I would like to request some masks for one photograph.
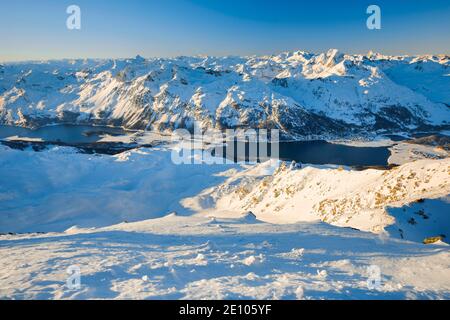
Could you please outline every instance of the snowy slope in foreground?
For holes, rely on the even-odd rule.
[[[170,150],[143,148],[113,156],[80,154],[69,148],[56,147],[44,152],[20,151],[0,146],[0,232],[46,231],[44,234],[0,234],[0,298],[84,299],[91,298],[256,298],[260,299],[437,298],[450,299],[450,247],[443,241],[428,245],[420,243],[425,237],[448,234],[449,227],[447,195],[449,191],[449,159],[416,161],[389,171],[376,170],[350,171],[324,166],[299,169],[265,163],[253,166],[229,165],[174,165],[170,160]],[[66,286],[67,268],[74,265],[81,268],[81,290],[70,291]],[[370,278],[369,266],[377,266],[381,272],[381,287],[373,288],[366,283]],[[320,218],[339,225],[360,227],[377,232],[384,225],[387,232],[369,233],[319,222]],[[256,203],[249,206],[258,192],[266,192],[263,205]],[[412,204],[403,211],[404,205],[421,197],[440,198]],[[316,210],[325,199],[332,199],[324,205],[325,215]],[[399,199],[392,192],[399,182],[403,187],[397,190]],[[293,223],[287,224],[271,224],[260,220]],[[403,229],[404,239],[399,239],[399,227]],[[333,215],[333,208],[339,208],[339,214]],[[408,223],[412,217],[418,223]],[[246,214],[250,209],[256,214]],[[385,212],[384,206],[392,206]],[[136,222],[119,223],[125,220]]]
[[[235,217],[249,211],[253,212],[258,219],[272,223],[290,223],[321,220],[334,225],[350,227],[377,233],[395,222],[394,218],[386,211],[386,207],[398,208],[422,199],[432,199],[443,198],[450,194],[450,158],[438,160],[427,159],[408,163],[390,170],[349,170],[332,166],[306,166],[300,169],[282,162],[270,161],[255,165],[198,165],[188,164],[176,165],[171,160],[171,150],[165,147],[149,149],[142,148],[113,156],[80,154],[69,148],[55,147],[43,152],[19,151],[0,145],[0,218],[0,232],[39,232],[62,231],[74,225],[85,227],[103,227],[124,221],[128,222],[160,217],[174,211],[182,215],[196,214],[219,217]],[[449,236],[450,224],[440,219],[441,230],[438,234],[420,233],[423,238],[443,234]],[[421,224],[433,223],[426,219]],[[403,238],[409,239],[407,231]]]
[[[124,60],[73,60],[14,63],[0,64],[0,123],[33,127],[62,122],[106,124],[138,129],[169,130],[178,127],[190,127],[195,120],[207,127],[222,128],[238,127],[267,128],[278,127],[285,135],[297,138],[338,137],[368,134],[384,129],[390,131],[405,130],[432,125],[448,125],[450,121],[450,64],[448,56],[385,56],[377,54],[359,55],[347,55],[332,49],[325,53],[315,54],[299,51],[270,56],[252,57],[180,57],[172,59],[145,59],[140,57]]]
[[[62,231],[74,225],[84,226],[105,226],[126,221],[135,221],[163,216],[172,210],[184,214],[193,214],[178,203],[182,198],[195,196],[204,189],[219,184],[225,180],[226,174],[216,175],[226,170],[230,170],[239,166],[178,165],[172,164],[170,151],[155,148],[149,149],[143,148],[113,156],[80,154],[74,149],[63,147],[55,147],[45,152],[19,151],[0,145],[0,232],[35,232]]]
[[[131,223],[125,223],[102,229],[80,230],[72,229],[65,233],[54,233],[42,235],[0,236],[0,298],[78,299],[101,298],[114,299],[226,299],[239,298],[274,299],[372,299],[450,299],[450,252],[447,245],[437,244],[427,246],[383,237],[344,228],[330,226],[323,223],[306,223],[286,225],[274,225],[258,222],[248,217],[240,220],[210,219],[203,217],[182,217],[170,215],[163,218]],[[74,265],[81,268],[81,289],[69,291],[66,286],[67,268]],[[371,277],[368,266],[377,266],[381,272],[380,287],[369,286]]]
[[[216,215],[221,214],[228,216],[234,212],[252,211],[259,219],[274,223],[291,223],[301,221],[311,221],[319,219],[334,225],[351,227],[372,232],[381,232],[385,227],[394,223],[393,217],[386,212],[386,206],[399,207],[426,198],[431,199],[444,197],[450,194],[450,158],[439,160],[421,160],[405,164],[390,170],[380,170],[370,169],[361,171],[347,170],[333,166],[327,168],[310,166],[300,169],[282,163],[275,171],[270,170],[269,163],[259,164],[228,178],[223,184],[206,190],[196,197],[183,200],[185,206]],[[448,219],[440,220],[441,232],[436,235],[450,233],[450,224]],[[424,238],[431,235],[421,234]],[[431,223],[431,219],[422,223]],[[408,240],[408,233],[403,235]]]

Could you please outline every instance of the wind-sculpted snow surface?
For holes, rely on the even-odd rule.
[[[119,223],[123,221],[134,221],[163,216],[172,211],[176,211],[181,214],[193,213],[179,205],[180,199],[196,195],[201,191],[225,180],[225,176],[216,176],[217,173],[237,167],[233,165],[222,166],[214,165],[175,165],[171,160],[171,152],[145,148],[121,153],[115,156],[80,154],[75,148],[53,147],[43,152],[19,151],[0,145],[0,232],[37,232],[62,231],[74,225],[83,227],[104,226]]]
[[[101,227],[126,221],[133,221],[161,217],[175,211],[182,216],[195,214],[219,217],[237,217],[250,210],[259,220],[274,223],[290,223],[321,220],[334,225],[378,233],[397,222],[397,227],[389,229],[393,236],[415,241],[442,234],[449,237],[450,227],[444,214],[432,214],[432,219],[422,219],[418,214],[415,218],[418,224],[404,226],[402,217],[397,220],[387,211],[387,207],[399,208],[417,201],[447,197],[450,192],[450,159],[433,160],[427,159],[411,162],[389,170],[370,169],[361,171],[351,170],[335,166],[306,166],[302,168],[273,160],[254,165],[234,164],[204,164],[175,164],[170,160],[172,147],[142,148],[121,153],[115,156],[82,154],[68,147],[51,147],[41,152],[15,150],[0,145],[0,232],[43,232],[62,231],[74,225],[82,227]],[[427,217],[432,212],[425,207]],[[445,208],[449,204],[443,203],[439,208]]]
[[[246,127],[255,128],[280,128],[284,135],[292,138],[339,137],[370,134],[378,130],[396,131],[433,126],[448,127],[450,120],[450,64],[448,56],[386,56],[371,53],[367,55],[344,55],[333,49],[318,55],[299,51],[272,56],[250,57],[180,57],[172,59],[145,59],[141,57],[125,60],[73,60],[0,64],[0,123],[32,127],[61,122],[117,125],[137,129],[170,130],[179,127],[191,127],[194,121],[200,121],[205,127],[224,128]]]
[[[345,228],[334,227],[323,223],[304,223],[285,225],[276,225],[243,219],[212,219],[201,217],[168,215],[162,218],[116,225],[98,229],[73,229],[59,233],[0,236],[0,262],[2,269],[0,280],[0,298],[9,299],[375,299],[450,299],[449,256],[448,245],[441,243],[428,246],[396,239],[384,238],[371,234]],[[74,265],[80,269],[80,288],[69,288],[67,269]],[[370,270],[373,266],[381,271],[379,282],[374,284]]]
[[[295,166],[284,162],[272,161],[254,165],[237,164],[229,165],[175,165],[170,161],[171,147],[140,148],[113,156],[81,154],[69,147],[51,147],[41,152],[15,150],[0,145],[0,299],[165,299],[357,299],[361,298],[404,299],[450,299],[448,194],[450,190],[449,159],[427,159],[405,164],[395,169],[354,171],[334,166]],[[81,271],[81,286],[73,289],[67,270]],[[380,271],[380,278],[374,283],[370,271],[374,268]],[[434,244],[421,244],[425,237]],[[369,232],[349,229],[354,226]]]

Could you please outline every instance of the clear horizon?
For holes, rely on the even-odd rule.
[[[215,56],[239,56],[268,55],[299,50],[316,53],[324,52],[331,48],[350,54],[365,54],[370,51],[391,55],[450,54],[450,2],[440,0],[427,3],[418,0],[406,1],[382,1],[349,0],[338,3],[329,1],[315,2],[282,0],[274,4],[267,0],[215,1],[208,0],[122,1],[113,2],[104,0],[88,1],[84,0],[68,1],[43,0],[39,1],[22,0],[17,2],[0,3],[0,11],[5,13],[0,22],[0,37],[3,43],[0,52],[0,61],[7,62],[69,59],[102,59],[129,58],[139,55],[148,58],[158,57],[165,58],[202,55]],[[381,6],[382,30],[369,30],[366,26],[367,15],[366,10],[371,3]],[[67,30],[66,25],[66,8],[73,3],[81,8],[81,30]]]
[[[226,55],[208,55],[204,54],[186,55],[164,56],[146,56],[139,54],[133,56],[125,57],[66,57],[43,59],[14,60],[0,60],[0,63],[29,63],[45,61],[53,61],[76,60],[123,60],[136,58],[137,56],[141,56],[143,58],[151,60],[152,59],[173,59],[181,57],[219,57],[217,58],[226,57],[234,57],[232,56],[240,57],[265,56],[275,56],[283,53],[290,52],[302,51],[313,54],[318,54],[325,53],[331,49],[336,49],[338,48],[330,48],[320,52],[315,52],[298,49],[289,50],[271,53],[262,54],[244,55],[234,55],[230,54]],[[386,54],[382,52],[376,51],[371,51],[374,53],[378,53],[387,56],[409,56],[413,57],[418,56],[426,56],[430,55],[437,56],[449,56],[449,53],[434,53],[412,54]],[[345,52],[338,49],[341,53],[351,55],[367,55],[370,50],[368,52],[352,53]]]

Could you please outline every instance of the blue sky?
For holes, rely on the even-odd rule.
[[[415,0],[380,1],[352,0],[331,1],[323,0],[290,0],[131,0],[19,0],[11,1],[0,0],[0,61],[36,59],[103,57],[131,57],[139,54],[146,57],[206,54],[213,55],[234,55],[270,54],[290,50],[301,50],[320,52],[333,47],[349,53],[364,53],[371,50],[389,54],[450,53],[450,0],[423,1]],[[371,4],[380,5],[382,14],[382,30],[368,30],[366,26],[366,7]],[[66,25],[66,7],[76,3],[81,9],[81,30],[67,30]]]

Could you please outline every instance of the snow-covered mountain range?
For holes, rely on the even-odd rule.
[[[371,53],[364,55],[347,55],[332,49],[325,53],[315,54],[299,51],[270,56],[234,57],[181,57],[170,59],[145,59],[139,56],[133,59],[111,60],[71,60],[11,63],[0,64],[0,123],[34,127],[55,123],[82,123],[115,125],[135,129],[168,130],[179,127],[190,127],[194,121],[200,121],[204,127],[225,128],[248,127],[280,128],[285,136],[299,138],[348,136],[372,133],[379,131],[395,132],[437,126],[448,128],[450,124],[450,55],[426,56],[387,56]]]

